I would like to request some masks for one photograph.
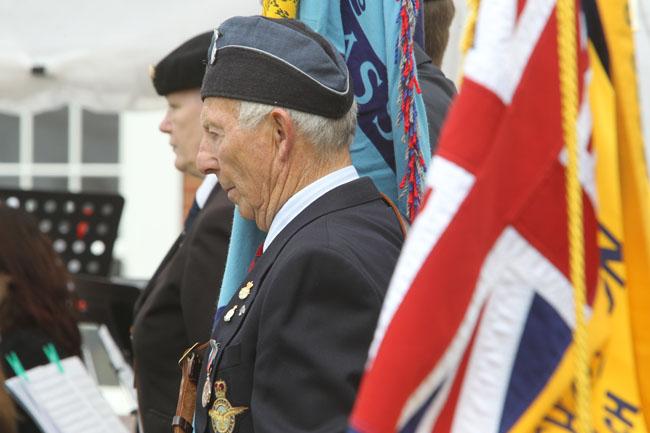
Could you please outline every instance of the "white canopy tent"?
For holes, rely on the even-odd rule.
[[[234,15],[247,15],[259,13],[261,9],[259,0],[201,0],[179,1],[144,0],[132,1],[66,0],[62,2],[51,2],[32,0],[0,0],[0,110],[14,112],[21,110],[40,111],[73,102],[94,110],[115,111],[138,109],[161,108],[164,101],[156,96],[147,73],[149,65],[156,62],[171,49],[195,34],[214,28],[223,20]]]
[[[261,9],[260,0],[193,0],[185,2],[145,0],[129,1],[67,0],[63,2],[47,2],[32,0],[0,0],[0,110],[7,111],[29,110],[35,112],[73,102],[95,110],[119,111],[129,109],[161,108],[162,100],[155,96],[147,74],[148,66],[154,63],[171,48],[200,31],[213,28],[229,16],[257,14]],[[646,1],[632,0],[631,4],[635,21],[638,67],[643,101],[650,100],[647,53],[650,48],[650,7]],[[457,14],[452,27],[452,33],[443,68],[452,79],[458,78],[460,55],[457,46],[465,13],[465,0],[455,0]]]

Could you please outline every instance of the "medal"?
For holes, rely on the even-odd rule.
[[[227,312],[226,313],[224,317],[224,322],[230,322],[232,319],[238,307],[239,306],[235,305]]]
[[[249,281],[245,286],[240,289],[238,295],[239,299],[243,300],[247,298],[250,294],[253,287],[253,282]]]
[[[209,343],[211,348],[209,354],[207,363],[206,374],[206,378],[202,392],[201,399],[202,406],[205,408],[208,404],[211,396],[211,386],[210,379],[211,373],[213,366],[214,361],[218,352],[219,344],[215,342],[212,338]]]

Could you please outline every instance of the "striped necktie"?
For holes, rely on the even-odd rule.
[[[255,255],[250,264],[248,270],[249,274],[252,271],[255,265],[257,259],[262,256],[264,243],[262,242],[258,247],[256,251]]]

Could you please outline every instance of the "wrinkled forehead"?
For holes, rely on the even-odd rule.
[[[200,105],[202,102],[199,87],[194,89],[182,90],[169,93],[165,96],[168,106],[173,107],[188,105],[192,105],[196,104]]]
[[[208,97],[203,102],[201,113],[201,123],[203,127],[214,126],[222,127],[233,122],[238,122],[239,110],[240,102],[236,100],[219,97]]]

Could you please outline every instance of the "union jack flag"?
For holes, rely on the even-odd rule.
[[[473,47],[466,57],[462,89],[449,116],[441,138],[439,150],[428,170],[425,202],[412,227],[385,300],[351,422],[351,431],[368,433],[409,432],[509,432],[546,387],[571,344],[575,318],[572,286],[569,280],[565,170],[567,160],[562,131],[555,0],[490,0],[481,3]],[[577,127],[584,209],[585,268],[588,304],[593,302],[599,263],[595,209],[594,159],[591,149],[591,120],[586,85],[589,76],[586,33],[579,16],[577,59],[581,102]]]

